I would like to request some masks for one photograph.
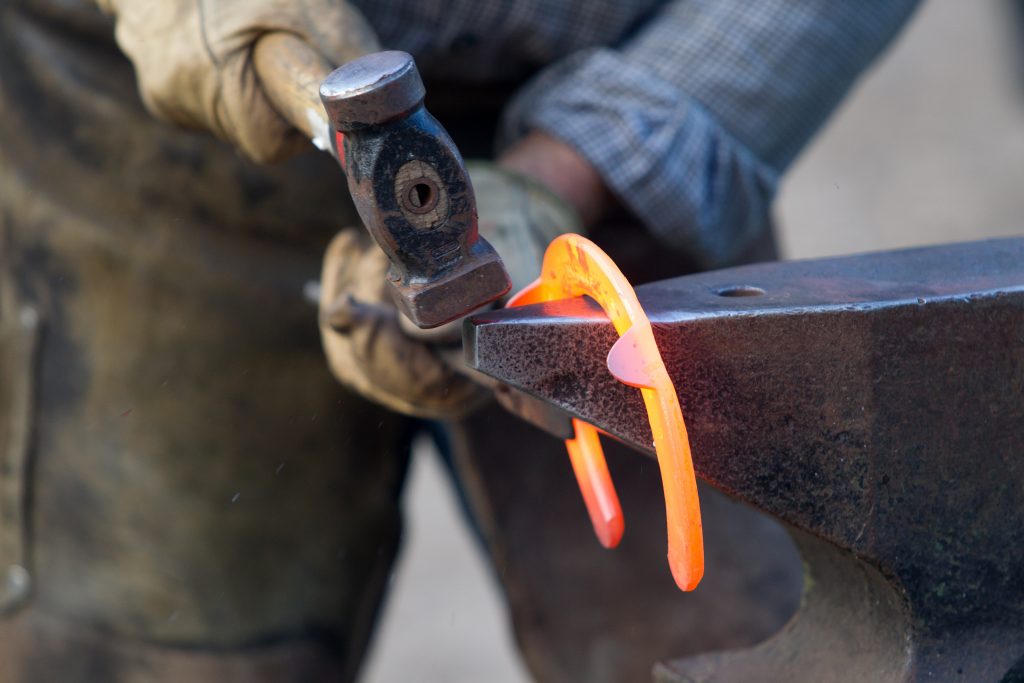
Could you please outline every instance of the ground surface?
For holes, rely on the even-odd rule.
[[[779,197],[778,212],[784,252],[790,259],[1024,233],[1024,71],[1015,70],[1017,45],[1009,27],[1008,1],[929,0],[892,51],[863,82],[790,173]],[[529,680],[515,657],[500,598],[481,556],[463,525],[442,469],[426,448],[418,449],[406,495],[409,531],[380,629],[364,679],[370,683],[515,683]]]

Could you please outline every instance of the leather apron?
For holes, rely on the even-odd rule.
[[[152,119],[140,105],[130,64],[112,41],[112,24],[89,3],[71,0],[10,0],[0,5],[0,610],[0,681],[350,680],[362,656],[397,546],[400,524],[397,503],[407,459],[411,423],[343,391],[327,373],[318,338],[316,308],[304,291],[318,277],[322,250],[338,227],[354,223],[342,176],[332,161],[314,153],[281,167],[258,168],[208,136],[177,131]]]

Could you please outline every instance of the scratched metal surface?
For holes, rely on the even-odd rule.
[[[911,643],[904,680],[919,680],[928,672],[995,682],[1024,654],[1024,399],[1024,239],[1017,238],[814,261],[757,265],[683,277],[638,288],[686,415],[698,475],[720,489],[835,547],[880,573],[881,589],[867,592],[877,600],[895,599],[902,606],[883,621]],[[468,360],[475,368],[592,422],[635,447],[650,451],[650,432],[639,392],[616,382],[604,368],[605,355],[617,335],[593,304],[577,301],[489,313],[472,318],[465,328]],[[728,297],[740,287],[763,294]]]

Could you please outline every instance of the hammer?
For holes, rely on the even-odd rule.
[[[498,254],[478,233],[476,204],[473,189],[459,151],[446,131],[423,106],[425,89],[412,57],[405,52],[389,51],[367,54],[333,70],[314,49],[292,34],[274,33],[261,38],[254,51],[254,64],[265,92],[279,113],[321,149],[334,155],[345,170],[348,186],[362,221],[391,263],[387,276],[396,305],[417,328],[433,328],[471,313],[505,295],[512,285]]]

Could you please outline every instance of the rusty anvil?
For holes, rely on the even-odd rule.
[[[750,649],[707,654],[659,664],[655,678],[663,683],[968,681],[975,683],[1024,681],[1024,239],[1009,239],[839,258],[755,265],[681,277],[636,288],[684,407],[697,475],[722,491],[784,522],[805,559],[805,588],[799,611],[778,634]],[[651,455],[651,430],[639,392],[614,380],[604,363],[617,334],[597,305],[578,299],[474,315],[463,325],[467,364],[530,397],[519,413],[550,428],[550,419],[537,420],[533,400],[590,422],[633,447]]]

